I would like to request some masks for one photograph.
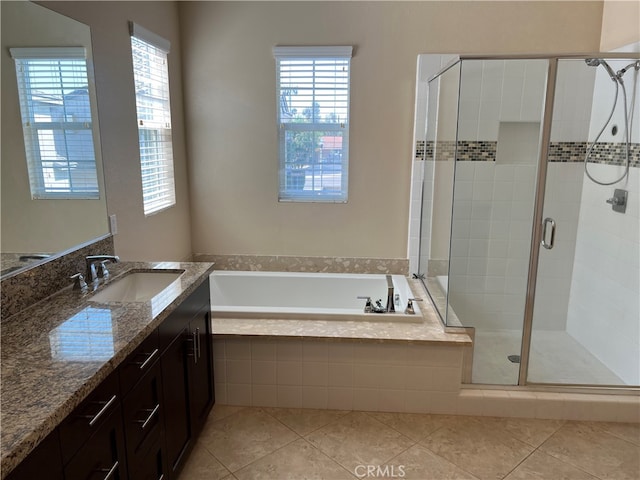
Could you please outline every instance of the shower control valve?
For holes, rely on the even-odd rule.
[[[625,214],[626,208],[628,191],[621,189],[615,189],[613,197],[606,200],[606,203],[611,204],[614,211]]]

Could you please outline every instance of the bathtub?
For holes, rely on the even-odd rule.
[[[422,317],[418,302],[414,302],[415,315],[404,314],[408,299],[414,297],[406,277],[399,275],[393,275],[394,293],[399,296],[395,304],[396,313],[364,313],[365,300],[356,298],[360,296],[370,296],[373,302],[379,298],[386,306],[387,290],[386,276],[377,274],[347,274],[237,271],[214,271],[210,277],[212,318],[245,318],[331,320],[401,322],[422,323]]]

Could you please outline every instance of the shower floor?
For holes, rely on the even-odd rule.
[[[563,331],[543,330],[545,331],[534,331],[531,346],[528,381],[539,383],[588,384],[609,385],[624,385],[623,381],[567,333]],[[507,357],[514,354],[520,354],[521,330],[492,330],[476,329],[472,377],[473,383],[488,384],[517,384],[519,364],[510,362]]]
[[[613,385],[625,385],[621,379],[566,332],[557,330],[533,330],[532,335],[528,381],[538,383]],[[478,384],[516,385],[518,381],[519,363],[509,362],[508,355],[520,355],[522,330],[486,329],[476,327],[475,334],[472,382]],[[444,315],[446,303],[446,277],[426,277],[426,283],[436,308]],[[464,325],[450,308],[448,320],[450,326],[459,326]]]

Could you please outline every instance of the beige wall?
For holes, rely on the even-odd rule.
[[[602,24],[602,32],[600,46],[600,51],[605,52],[614,50],[635,43],[640,42],[640,0],[604,0]]]
[[[190,159],[193,247],[195,253],[223,254],[306,255],[393,257],[406,257],[416,58],[419,53],[516,53],[589,51],[599,49],[602,2],[255,2],[180,2],[187,132]],[[349,203],[338,205],[277,203],[277,147],[274,45],[353,45]]]
[[[177,6],[174,2],[41,2],[48,7],[91,26],[99,116],[107,198],[108,214],[116,214],[119,232],[115,237],[116,253],[126,260],[183,260],[191,257],[190,212],[185,148],[179,28]],[[173,208],[145,218],[143,211],[131,54],[128,20],[134,21],[171,41],[172,49],[169,58],[169,74],[173,128],[173,145],[175,168],[177,204]]]

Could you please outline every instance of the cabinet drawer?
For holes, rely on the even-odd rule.
[[[124,451],[124,440],[120,405],[118,406],[86,441],[78,452],[69,462],[64,470],[66,480],[127,480],[126,461],[126,455]]]
[[[157,362],[128,395],[123,404],[123,412],[125,433],[127,444],[127,455],[129,463],[129,470],[133,471],[138,469],[142,458],[146,457],[150,446],[159,442],[161,438],[164,411],[161,400],[162,396],[161,371],[159,362]]]
[[[63,463],[67,463],[70,459],[87,440],[92,435],[97,431],[107,418],[120,404],[120,394],[118,378],[118,371],[110,375],[63,421],[59,428]]]
[[[141,453],[134,466],[129,460],[129,478],[133,480],[166,480],[168,479],[164,456],[164,451],[162,447],[162,440],[151,444],[148,449]]]
[[[141,378],[146,373],[154,366],[160,357],[159,344],[158,329],[156,329],[124,360],[120,367],[120,384],[123,397],[128,393]]]

